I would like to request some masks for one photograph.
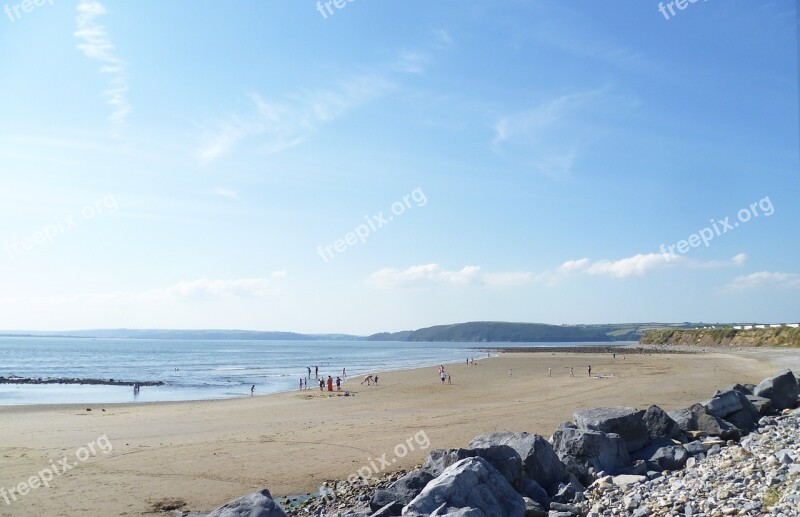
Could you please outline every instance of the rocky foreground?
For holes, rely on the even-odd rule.
[[[715,393],[710,399],[682,410],[666,413],[655,405],[645,410],[618,407],[585,409],[575,413],[573,422],[562,422],[550,439],[526,433],[497,433],[476,437],[467,449],[441,449],[430,452],[425,464],[414,471],[354,482],[328,482],[322,495],[283,510],[266,489],[233,501],[211,513],[209,517],[280,517],[304,515],[324,517],[450,516],[454,517],[693,516],[800,516],[800,409],[796,409],[800,392],[796,376],[787,369],[755,385],[735,385]]]

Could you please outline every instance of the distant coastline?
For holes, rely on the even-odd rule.
[[[534,323],[496,322],[479,321],[436,326],[397,332],[383,332],[365,336],[345,334],[308,334],[292,332],[212,329],[194,330],[166,329],[94,329],[67,331],[34,331],[30,330],[10,331],[0,331],[0,337],[15,338],[143,339],[157,340],[252,340],[275,341],[384,341],[409,342],[507,342],[511,343],[572,342],[601,342],[638,341],[647,331],[664,329],[668,330],[695,329],[703,327],[703,323],[637,323],[570,325],[557,325]]]

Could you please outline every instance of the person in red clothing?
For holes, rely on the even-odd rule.
[[[333,390],[333,380],[331,376],[329,375],[327,379],[327,387],[329,392],[332,392]]]

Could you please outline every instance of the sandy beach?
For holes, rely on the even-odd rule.
[[[396,459],[386,470],[414,467],[433,448],[465,446],[475,435],[497,431],[526,431],[549,436],[560,422],[571,418],[573,411],[584,407],[621,405],[644,408],[654,403],[669,411],[708,398],[716,388],[736,382],[756,382],[784,366],[784,355],[798,363],[796,351],[747,350],[690,355],[682,354],[629,355],[549,353],[506,353],[497,358],[477,360],[475,365],[458,364],[446,365],[454,384],[441,385],[436,367],[380,374],[380,386],[359,386],[360,379],[351,379],[344,387],[354,392],[354,397],[328,396],[317,389],[268,396],[219,401],[125,405],[0,407],[0,486],[8,490],[65,457],[75,466],[49,482],[50,487],[38,487],[8,504],[0,497],[0,515],[23,516],[60,515],[157,515],[152,506],[163,499],[179,499],[187,503],[183,509],[204,513],[231,499],[267,486],[275,496],[312,492],[326,479],[344,479],[376,458]],[[75,456],[81,447],[94,442],[103,435],[114,448],[107,454],[96,447],[95,454]],[[425,451],[413,438],[423,431],[431,446]],[[398,443],[415,448],[398,459]],[[586,366],[591,365],[594,373],[605,378],[589,378]],[[569,366],[574,367],[575,378],[569,376]]]

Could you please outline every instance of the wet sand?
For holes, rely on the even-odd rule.
[[[208,511],[231,499],[267,486],[275,496],[314,491],[325,479],[345,479],[379,457],[396,460],[387,469],[410,468],[422,462],[427,452],[420,445],[429,440],[431,448],[466,446],[475,435],[497,431],[527,431],[547,436],[577,409],[596,406],[622,405],[643,408],[656,403],[668,411],[707,399],[718,388],[737,382],[756,382],[782,367],[788,355],[798,365],[798,351],[745,350],[694,354],[621,355],[580,353],[506,353],[497,358],[477,360],[474,366],[463,364],[446,365],[454,384],[442,386],[436,368],[380,373],[380,386],[359,386],[360,377],[345,384],[355,397],[326,396],[315,390],[233,400],[130,405],[28,406],[0,408],[0,486],[7,490],[64,457],[77,466],[49,481],[50,487],[36,488],[7,505],[0,493],[0,515],[23,516],[60,515],[172,515],[168,513],[148,513],[159,500],[179,499],[187,503],[183,510]],[[76,458],[79,448],[105,435],[114,449],[106,455],[99,447],[85,462]],[[414,449],[398,459],[398,443]],[[607,377],[588,377],[587,366],[592,364],[593,374]],[[569,376],[569,366],[574,368],[575,378]],[[416,440],[423,432],[427,440]]]

